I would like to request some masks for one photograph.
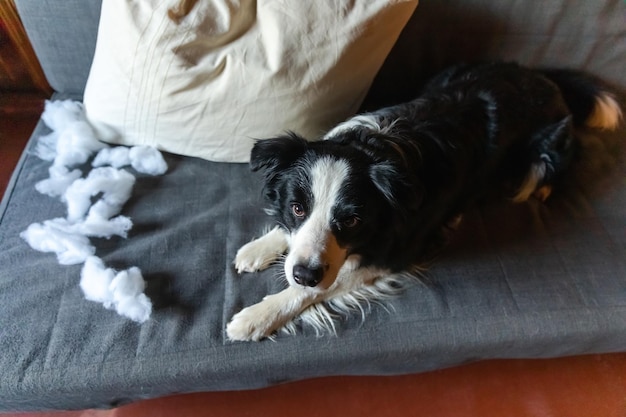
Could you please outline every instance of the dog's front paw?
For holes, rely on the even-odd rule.
[[[283,327],[307,307],[318,300],[317,295],[303,288],[290,286],[278,293],[267,296],[260,302],[244,309],[235,315],[226,327],[226,332],[229,339],[233,341],[257,341],[264,338],[269,337],[277,330]]]
[[[284,232],[277,228],[275,228],[263,236],[246,244],[239,249],[236,255],[234,263],[238,273],[247,272],[254,272],[266,269],[282,255],[287,250],[287,242]]]
[[[262,302],[245,308],[235,315],[226,327],[226,331],[228,338],[232,341],[257,341],[270,336],[275,330],[275,324],[270,316],[268,318],[268,310]]]
[[[270,266],[280,255],[272,251],[268,251],[268,248],[257,240],[250,242],[239,249],[236,255],[234,264],[238,273],[247,272],[254,272],[263,270]]]

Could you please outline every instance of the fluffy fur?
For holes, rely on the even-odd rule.
[[[320,331],[335,328],[331,311],[363,310],[363,304],[395,294],[420,262],[441,240],[443,232],[457,224],[464,210],[486,194],[503,193],[515,202],[522,202],[534,196],[543,200],[549,196],[554,182],[567,166],[576,147],[575,128],[586,123],[596,128],[615,129],[621,118],[621,111],[615,99],[591,76],[579,72],[563,70],[535,71],[510,63],[493,63],[474,66],[458,66],[445,71],[429,83],[420,97],[410,102],[356,116],[332,129],[321,141],[309,142],[294,133],[257,142],[251,153],[251,169],[264,171],[267,211],[278,224],[266,234],[242,247],[237,254],[235,264],[238,272],[255,272],[281,259],[288,288],[238,312],[226,328],[230,340],[259,340],[270,336],[278,329],[295,330],[294,318],[299,317]]]

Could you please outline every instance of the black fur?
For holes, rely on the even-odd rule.
[[[306,206],[312,205],[307,169],[314,160],[324,157],[346,160],[350,167],[350,175],[335,206],[333,230],[340,245],[362,256],[363,267],[369,265],[401,271],[416,263],[448,223],[486,193],[497,191],[512,196],[522,183],[533,163],[544,162],[547,168],[541,185],[552,183],[568,164],[575,146],[573,125],[581,125],[592,110],[598,89],[595,80],[579,72],[549,71],[534,71],[512,63],[492,63],[475,66],[458,66],[445,71],[428,84],[420,97],[412,101],[370,113],[378,120],[382,130],[360,127],[341,132],[322,141],[309,142],[293,133],[257,142],[251,153],[252,170],[265,169],[265,190],[270,212],[285,229],[294,230],[302,220],[293,216],[290,204],[296,200]],[[342,227],[342,222],[356,215],[360,221],[357,227]]]

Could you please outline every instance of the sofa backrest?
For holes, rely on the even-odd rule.
[[[84,90],[95,48],[100,11],[102,0],[14,0],[27,33],[50,85],[55,91],[80,98]]]
[[[423,0],[418,6],[374,83],[366,104],[374,106],[411,99],[425,80],[445,65],[466,61],[502,59],[518,61],[523,64],[535,66],[564,66],[588,70],[622,89],[626,88],[623,76],[626,65],[626,2],[622,0],[599,0],[576,2],[569,0],[451,0],[446,2]],[[14,0],[49,83],[58,92],[82,97],[94,52],[102,0]]]
[[[427,80],[446,66],[463,62],[510,60],[533,67],[565,67],[589,71],[626,93],[626,0],[591,0],[587,1],[555,0],[421,0],[374,82],[368,98],[364,104],[366,110],[412,99]]]

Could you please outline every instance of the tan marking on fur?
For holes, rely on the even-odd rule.
[[[544,162],[540,162],[532,164],[527,174],[527,175],[514,198],[513,197],[513,202],[520,203],[528,200],[529,198],[537,189],[538,184],[542,181],[545,176],[546,167]]]
[[[552,192],[552,186],[548,185],[544,185],[538,189],[533,193],[534,197],[543,202],[544,202],[548,199]]]
[[[615,130],[619,125],[623,116],[620,106],[613,95],[609,93],[603,92],[596,99],[594,110],[585,123],[589,127],[608,130]]]

